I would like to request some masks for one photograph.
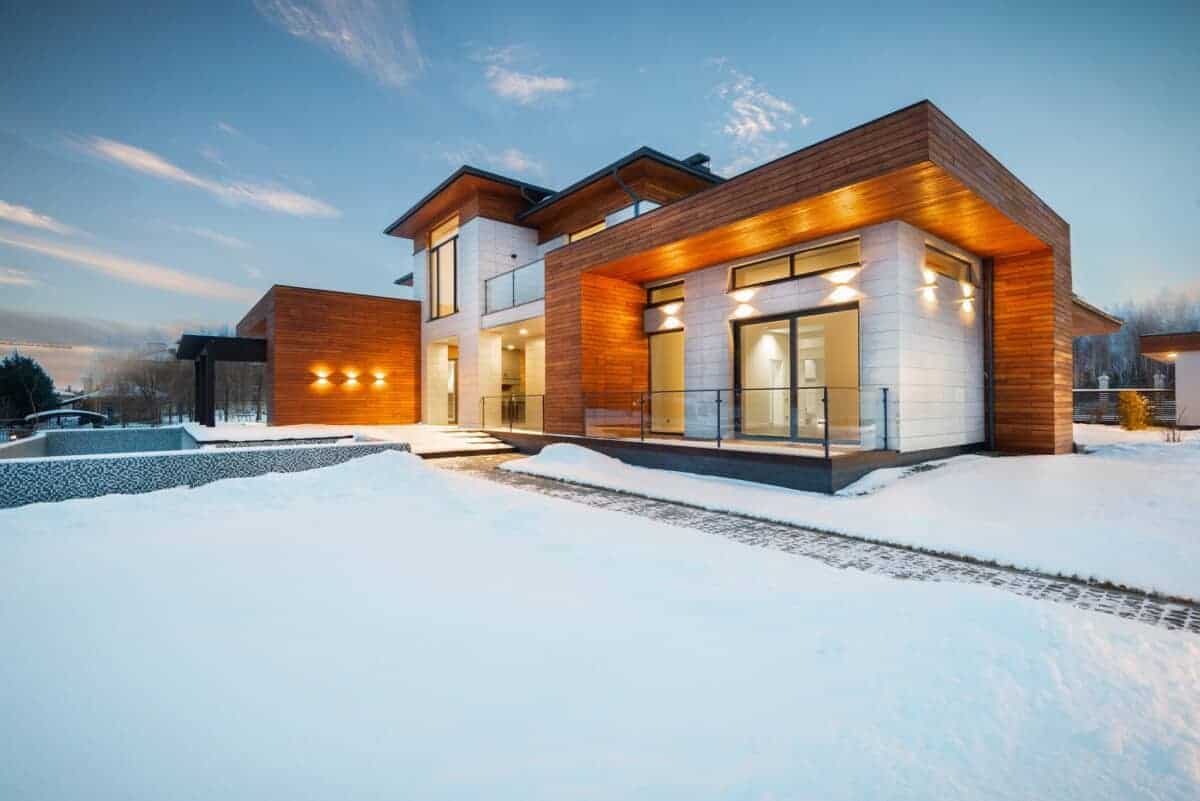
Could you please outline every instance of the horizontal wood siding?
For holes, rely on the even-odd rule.
[[[995,259],[994,289],[994,333],[996,442],[999,449],[1013,452],[1066,453],[1072,450],[1072,307],[1070,289],[1070,268],[1047,249],[1037,253]]]
[[[269,398],[271,424],[404,424],[420,422],[420,304],[415,301],[279,286],[270,290],[268,303],[260,302],[258,315],[238,325],[250,329],[265,315],[271,392]],[[329,384],[317,384],[317,371],[329,371]],[[357,383],[346,382],[348,372],[358,372]],[[383,384],[375,384],[375,372],[384,374]]]

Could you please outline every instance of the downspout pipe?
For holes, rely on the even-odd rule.
[[[995,264],[993,258],[986,258],[982,260],[983,284],[983,317],[985,404],[985,443],[988,450],[994,451],[996,446],[995,396],[994,307],[994,276]]]

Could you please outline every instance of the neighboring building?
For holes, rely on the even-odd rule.
[[[1141,355],[1161,362],[1174,364],[1175,370],[1174,394],[1177,425],[1181,427],[1200,427],[1200,331],[1194,331],[1140,336]]]
[[[915,458],[988,444],[1005,451],[1060,453],[1072,450],[1072,336],[1108,330],[1113,320],[1072,296],[1069,225],[1055,212],[931,103],[925,100],[727,180],[712,174],[702,153],[680,160],[644,147],[559,192],[470,167],[462,167],[389,226],[386,234],[413,241],[412,272],[395,282],[413,286],[413,301],[275,287],[237,327],[241,337],[266,337],[272,369],[271,422],[432,423],[491,428],[516,413],[521,427],[563,435],[591,434],[612,422],[609,433],[629,433],[627,409],[652,390],[647,426],[654,435],[804,441],[825,436],[869,450],[883,447]]]

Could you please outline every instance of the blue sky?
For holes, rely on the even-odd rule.
[[[116,348],[171,335],[180,327],[234,323],[264,289],[279,282],[387,295],[410,263],[408,244],[380,234],[386,225],[463,161],[558,188],[644,143],[681,157],[702,149],[724,171],[739,171],[926,97],[934,101],[1071,223],[1076,291],[1103,306],[1156,294],[1164,287],[1200,291],[1200,47],[1200,12],[1189,4],[1089,5],[1086,12],[1010,3],[984,10],[945,5],[775,4],[692,3],[625,9],[603,4],[422,4],[287,0],[170,6],[0,2],[0,337]]]

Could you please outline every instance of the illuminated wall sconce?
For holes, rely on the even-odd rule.
[[[922,272],[924,283],[928,285],[933,285],[936,281],[936,273],[932,270],[928,268],[923,268]]]
[[[962,300],[962,309],[964,313],[971,313],[973,310],[973,299],[968,297]]]
[[[747,304],[743,303],[735,309],[733,315],[735,318],[742,319],[752,316],[754,313],[754,308]]]
[[[342,385],[352,387],[358,385],[358,376],[359,374],[357,370],[349,369],[343,371],[346,378]]]
[[[682,307],[682,302],[672,302],[661,307],[663,313],[673,318]]]
[[[313,385],[320,387],[324,387],[330,384],[329,378],[330,372],[324,368],[318,368],[312,371],[316,378]]]
[[[375,379],[374,384],[377,385],[382,385],[386,382],[384,381],[386,373],[381,372],[376,372],[373,374]]]
[[[751,288],[744,288],[736,291],[732,293],[733,298],[740,304],[746,304],[755,295],[755,290]]]
[[[851,267],[837,270],[826,274],[826,278],[833,283],[843,285],[847,283],[855,277],[860,269]]]
[[[932,302],[936,301],[936,288],[932,285],[928,285],[922,288],[922,295],[925,301],[933,303]]]
[[[663,322],[660,327],[660,330],[668,330],[680,328],[682,327],[682,322],[677,318],[669,315]]]
[[[844,284],[835,288],[830,295],[831,300],[837,302],[846,302],[855,298],[858,296],[858,291],[853,287]]]
[[[964,298],[969,298],[973,297],[974,291],[973,285],[965,281],[960,283],[962,294]]]

